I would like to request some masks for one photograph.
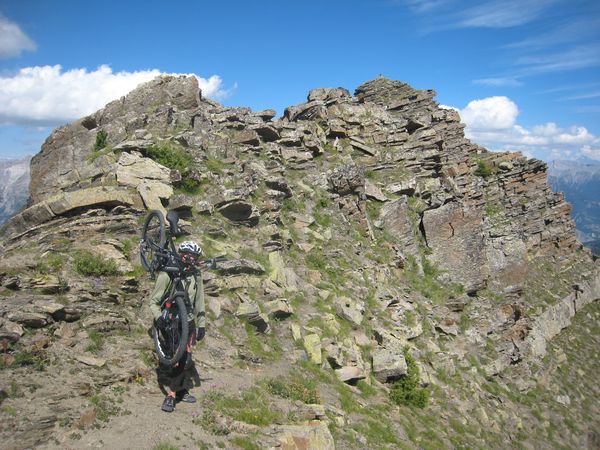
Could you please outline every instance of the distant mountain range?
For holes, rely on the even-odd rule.
[[[600,255],[600,162],[588,159],[584,161],[567,161],[559,160],[548,163],[548,179],[553,191],[563,192],[567,201],[573,205],[573,216],[576,223],[578,237],[580,241]]]
[[[29,156],[20,159],[0,159],[0,224],[4,223],[26,205],[28,198],[28,188],[30,177],[29,165],[31,157]]]

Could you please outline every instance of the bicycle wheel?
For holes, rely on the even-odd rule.
[[[165,220],[162,212],[155,210],[151,210],[145,220],[142,229],[142,233],[140,245],[140,255],[141,263],[145,270],[152,272],[157,269],[156,251],[163,248],[166,242],[166,231]]]
[[[167,323],[163,328],[153,327],[153,338],[156,351],[161,364],[172,367],[180,360],[186,348],[189,333],[187,315],[183,294],[178,294],[172,301],[167,318]]]

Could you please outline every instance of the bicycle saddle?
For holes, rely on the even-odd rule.
[[[169,210],[166,216],[167,221],[169,222],[170,228],[172,235],[176,237],[180,235],[180,230],[178,227],[179,216],[177,212],[173,210]]]

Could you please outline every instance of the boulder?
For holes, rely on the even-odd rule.
[[[315,420],[303,425],[286,425],[281,427],[278,438],[281,449],[290,450],[335,450],[335,442],[328,427],[325,422]]]
[[[360,380],[366,378],[367,374],[360,368],[356,366],[345,366],[335,370],[336,376],[342,381],[349,384],[355,384]]]
[[[258,331],[262,333],[268,333],[270,330],[269,321],[266,315],[261,313],[259,308],[257,304],[253,302],[241,302],[236,312],[236,316],[242,319],[246,320]]]
[[[27,327],[32,328],[42,328],[52,322],[51,317],[47,314],[34,312],[22,311],[12,311],[7,313],[6,318],[12,322],[16,322]]]
[[[260,214],[258,210],[255,206],[248,202],[240,200],[233,200],[235,201],[228,202],[219,207],[218,210],[224,217],[233,222],[244,224],[248,226],[255,226],[259,223]]]
[[[403,352],[398,348],[393,349],[379,348],[372,352],[372,368],[375,378],[382,383],[393,381],[407,374],[407,364]]]
[[[265,273],[264,267],[258,262],[246,259],[234,259],[223,261],[218,263],[218,269],[221,274],[226,275],[235,275],[242,274],[257,275],[261,275]]]
[[[156,209],[162,211],[166,217],[166,210],[163,206],[162,200],[167,201],[173,194],[173,188],[168,184],[159,181],[145,180],[137,186],[137,190],[143,201],[146,209],[151,210]]]
[[[291,305],[287,299],[277,299],[272,301],[264,303],[264,308],[267,314],[271,317],[278,319],[284,319],[288,317],[294,313],[293,309]]]
[[[363,320],[365,311],[364,302],[355,301],[347,297],[339,297],[335,299],[335,305],[337,313],[339,316],[350,321],[357,326],[361,324]]]
[[[365,182],[364,171],[363,167],[353,164],[348,164],[335,168],[333,171],[329,172],[327,177],[330,189],[334,192],[343,195],[364,192]]]
[[[304,347],[308,355],[310,361],[315,364],[320,365],[322,362],[322,352],[321,339],[319,335],[315,333],[304,336],[303,341]]]
[[[142,157],[141,153],[135,152],[129,153],[123,152],[119,158],[116,169],[116,177],[118,185],[129,186],[136,188],[143,182],[152,180],[164,183],[169,183],[171,170],[166,167],[161,165],[149,158]]]

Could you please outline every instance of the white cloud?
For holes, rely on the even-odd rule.
[[[162,73],[156,69],[132,72],[113,72],[109,66],[103,65],[91,72],[86,69],[75,69],[64,71],[60,65],[22,68],[16,75],[9,77],[0,77],[0,124],[5,123],[48,125],[56,125],[82,117],[99,109],[109,102],[125,95],[141,83],[148,81]],[[197,77],[204,96],[216,98],[226,96],[229,92],[222,89],[222,79],[218,76],[214,75],[207,79]]]
[[[472,101],[460,111],[461,119],[466,125],[465,133],[468,138],[475,142],[495,151],[520,151],[529,156],[533,155],[542,159],[573,159],[584,156],[590,158],[600,160],[600,138],[591,133],[583,126],[560,127],[554,122],[534,126],[529,129],[518,124],[517,119],[519,111],[517,105],[507,97],[491,97]]]
[[[0,58],[8,58],[18,56],[25,50],[29,50],[31,51],[36,49],[36,45],[33,40],[28,37],[21,29],[18,25],[0,14]]]
[[[478,130],[498,130],[512,128],[519,113],[517,105],[507,97],[503,96],[495,96],[479,100],[473,100],[465,108],[460,111],[463,121],[473,129]]]
[[[459,15],[463,16],[456,26],[465,27],[504,28],[519,26],[530,22],[535,19],[550,5],[555,2],[551,0],[530,0],[526,2],[519,0],[491,0],[466,9]]]
[[[524,83],[515,78],[509,77],[493,77],[489,78],[472,80],[474,84],[484,85],[488,86],[497,87],[505,86],[514,87],[522,86]]]

